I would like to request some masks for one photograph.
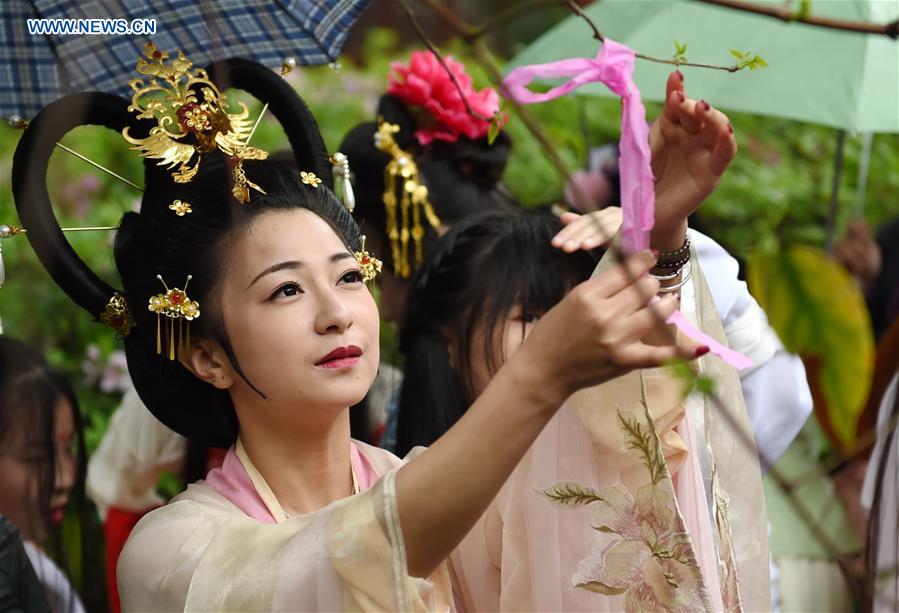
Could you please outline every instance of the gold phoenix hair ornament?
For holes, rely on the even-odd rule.
[[[375,257],[365,249],[365,244],[366,238],[363,234],[362,241],[361,250],[353,254],[357,261],[360,265],[363,278],[363,281],[367,283],[373,281],[381,271],[383,265],[381,261]]]
[[[161,330],[160,318],[165,315],[165,335],[167,339],[167,352],[170,360],[176,360],[176,347],[178,356],[186,355],[190,349],[190,321],[199,318],[200,311],[198,302],[190,300],[186,292],[187,287],[192,276],[188,275],[183,289],[177,288],[169,288],[161,276],[156,276],[166,289],[165,293],[152,296],[149,301],[149,310],[157,314],[157,333],[156,342],[157,354],[162,354]],[[178,338],[176,346],[175,340],[175,320],[178,320]],[[186,325],[181,324],[186,320]]]
[[[421,222],[421,215],[423,211],[428,223],[437,230],[441,224],[428,197],[427,187],[420,182],[418,168],[411,155],[399,147],[393,135],[400,131],[400,126],[386,122],[379,116],[378,129],[374,137],[374,143],[377,149],[390,155],[393,159],[386,165],[384,173],[385,189],[383,196],[386,212],[387,233],[390,239],[395,272],[401,277],[408,278],[410,274],[408,247],[410,234],[415,244],[416,267],[423,262],[423,246],[422,242],[425,232]],[[401,199],[397,202],[397,188],[400,181]],[[400,226],[397,225],[397,209],[399,205],[400,212]]]
[[[246,144],[253,127],[246,104],[240,103],[241,112],[230,114],[227,100],[211,80],[204,69],[197,68],[179,51],[177,57],[167,64],[169,53],[158,50],[153,43],[146,43],[144,56],[137,61],[136,71],[150,78],[147,82],[140,78],[129,81],[129,86],[135,92],[128,110],[137,113],[137,117],[143,119],[155,119],[157,123],[146,138],[135,138],[130,135],[128,127],[122,130],[123,137],[144,157],[159,160],[158,165],[171,169],[174,182],[189,183],[197,173],[203,154],[218,149],[228,157],[234,179],[233,195],[241,204],[249,201],[249,188],[265,193],[260,187],[247,179],[242,167],[243,159],[267,159],[268,152]],[[199,89],[202,100],[198,99],[196,89]]]

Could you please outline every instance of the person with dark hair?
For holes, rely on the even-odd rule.
[[[856,280],[861,291],[865,295],[875,339],[879,340],[899,314],[899,218],[888,219],[874,234],[865,219],[856,219],[848,221],[845,234],[834,246],[833,255]]]
[[[396,453],[403,455],[419,445],[429,445],[451,428],[525,339],[539,319],[594,270],[597,257],[587,250],[599,239],[575,228],[575,241],[583,250],[565,252],[549,245],[558,236],[567,244],[561,221],[546,211],[514,213],[487,213],[458,224],[434,245],[432,257],[414,276],[407,317],[401,328],[400,344],[408,363],[399,404]],[[550,515],[551,505],[537,494],[554,474],[564,480],[587,473],[579,483],[602,483],[615,456],[609,452],[608,433],[599,434],[575,416],[573,407],[563,407],[529,452],[482,519],[452,556],[458,596],[466,610],[558,609],[563,610],[615,610],[621,603],[569,587],[558,569],[567,567],[588,551],[592,540],[573,528],[571,514]],[[730,346],[753,357],[755,367],[739,372],[749,417],[764,466],[772,465],[810,414],[812,403],[799,358],[786,352],[736,273],[736,262],[717,244],[693,230],[690,235]],[[534,545],[545,531],[557,535],[552,554]],[[663,412],[657,425],[662,433],[677,423],[671,412]],[[677,487],[679,501],[685,490],[696,483],[688,480]],[[689,453],[704,457],[701,449],[690,448]],[[608,457],[604,463],[594,464],[596,457]]]
[[[787,447],[811,412],[812,401],[800,359],[786,351],[744,283],[737,280],[738,263],[712,240],[690,229],[690,262],[703,270],[680,289],[684,299],[681,308],[705,328],[718,328],[729,346],[751,357],[754,365],[739,372],[720,368],[714,356],[701,360],[701,373],[717,373],[715,387],[734,423],[717,414],[722,410],[697,394],[680,396],[676,379],[657,372],[642,373],[640,381],[654,436],[660,438],[663,472],[657,458],[647,466],[655,484],[662,483],[661,472],[674,474],[670,494],[677,497],[666,522],[678,518],[692,551],[679,562],[644,563],[643,549],[660,548],[672,526],[642,516],[651,512],[639,505],[643,490],[633,468],[647,461],[627,452],[645,448],[646,438],[633,439],[633,422],[614,419],[635,397],[622,381],[576,394],[553,418],[488,509],[451,558],[457,603],[466,610],[668,610],[679,596],[653,587],[653,572],[662,573],[680,583],[703,584],[713,610],[742,598],[753,607],[769,607],[765,511],[760,482],[760,463],[766,470]],[[547,313],[595,269],[596,254],[591,252],[610,233],[596,228],[609,222],[604,211],[581,217],[569,212],[561,220],[547,213],[494,212],[475,216],[456,225],[432,246],[430,257],[413,278],[399,343],[407,364],[399,403],[396,453],[403,455],[419,445],[428,445],[450,430]],[[573,509],[597,503],[593,522]],[[725,513],[717,496],[725,496],[733,513],[733,529]],[[728,566],[753,580],[734,581]],[[689,559],[700,563],[688,581]],[[623,516],[637,514],[636,525],[628,526]],[[650,528],[658,542],[638,536]],[[637,508],[625,508],[625,495]],[[553,501],[567,509],[556,512]]]
[[[478,118],[470,116],[446,70],[430,51],[414,51],[407,64],[392,63],[387,92],[377,101],[376,120],[358,124],[348,131],[339,147],[351,166],[355,199],[354,216],[367,240],[367,246],[382,256],[384,267],[378,281],[379,310],[385,322],[399,323],[408,290],[409,275],[421,262],[435,239],[461,220],[484,211],[517,209],[517,204],[500,182],[511,150],[511,138],[501,130],[490,143],[488,119],[499,111],[499,96],[494,88],[475,90],[464,66],[450,57],[444,59]],[[362,415],[372,441],[390,450],[394,446],[396,403],[403,373],[395,365],[385,363],[375,387],[384,402],[366,402]],[[402,209],[405,194],[416,194],[424,195],[417,204],[410,197],[408,219]],[[412,244],[404,255],[402,244],[404,231]],[[421,207],[419,224],[413,218],[415,207]]]
[[[132,80],[133,102],[105,94],[73,94],[48,105],[30,124],[14,153],[13,193],[33,248],[56,282],[73,300],[123,335],[129,370],[142,401],[162,423],[190,439],[229,449],[222,467],[137,523],[118,563],[118,581],[124,610],[369,610],[448,609],[453,605],[444,560],[470,528],[562,401],[576,390],[676,358],[690,359],[709,350],[693,343],[649,345],[642,340],[676,308],[670,297],[648,305],[660,282],[644,275],[657,258],[646,249],[580,285],[546,315],[455,427],[431,447],[404,464],[390,453],[350,439],[348,408],[366,395],[379,365],[378,311],[364,281],[372,279],[380,265],[364,248],[358,226],[331,191],[331,169],[317,126],[299,96],[276,74],[253,62],[232,59],[203,72],[181,55],[170,65],[166,54],[150,46],[137,69],[177,87]],[[57,140],[84,120],[119,130],[147,159],[141,213],[125,213],[116,236],[115,259],[124,289],[118,292],[101,281],[69,247],[54,218],[45,188],[46,165]],[[262,160],[266,153],[246,145],[247,113],[231,113],[219,89],[227,84],[262,98],[284,126],[300,170]],[[712,158],[726,166],[735,151],[718,119],[707,131],[722,134]],[[615,311],[615,326],[598,313]],[[86,110],[83,119],[69,112],[75,106]],[[655,237],[663,243],[676,239],[663,232]]]
[[[469,115],[446,70],[430,51],[414,51],[407,65],[392,63],[387,93],[380,98],[376,113],[377,120],[356,125],[346,135],[338,149],[347,156],[352,172],[356,204],[354,215],[371,248],[382,255],[385,267],[380,278],[382,316],[388,321],[399,322],[411,271],[421,263],[421,258],[435,238],[468,216],[490,210],[508,210],[518,206],[502,185],[501,180],[511,149],[511,138],[502,130],[491,143],[488,138],[489,122]],[[446,61],[473,110],[488,119],[500,110],[496,89],[475,90],[463,65],[449,57]],[[391,218],[389,202],[419,185],[423,186],[433,215],[423,215],[421,224]],[[405,255],[392,247],[401,241],[404,230],[421,248],[421,255]],[[388,150],[382,143],[386,126],[393,126],[391,135],[396,147]],[[391,175],[404,174],[391,184]],[[392,164],[400,157],[406,157],[400,164]]]
[[[0,336],[0,461],[0,514],[9,520],[21,534],[25,551],[43,587],[48,605],[53,613],[85,611],[80,599],[60,566],[63,560],[60,529],[64,513],[72,498],[79,498],[84,490],[84,464],[86,456],[77,401],[71,386],[62,374],[50,367],[40,353],[25,343],[6,336]],[[44,552],[47,545],[58,554],[56,563]]]

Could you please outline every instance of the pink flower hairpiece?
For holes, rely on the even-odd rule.
[[[429,51],[414,51],[407,66],[397,61],[391,64],[391,72],[388,76],[388,93],[395,96],[412,108],[427,111],[424,121],[420,121],[415,134],[420,145],[425,146],[435,140],[455,142],[461,135],[473,140],[485,137],[491,128],[489,119],[499,111],[499,97],[496,90],[491,88],[474,90],[470,76],[466,73],[464,65],[448,56],[444,60],[458,83],[458,89],[439,60]],[[466,107],[465,101],[474,113],[484,119],[472,115]]]

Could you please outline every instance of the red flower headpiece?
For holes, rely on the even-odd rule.
[[[441,63],[430,51],[414,51],[407,66],[395,61],[391,66],[392,71],[388,76],[389,85],[388,93],[399,98],[408,105],[425,109],[431,115],[431,120],[417,129],[416,138],[423,147],[435,139],[454,143],[462,134],[472,140],[481,138],[489,134],[490,120],[499,109],[499,98],[495,89],[487,88],[477,91],[472,86],[472,79],[465,71],[464,65],[448,57],[444,59],[455,77],[472,111],[487,119],[481,119],[473,116],[468,111],[458,89]]]

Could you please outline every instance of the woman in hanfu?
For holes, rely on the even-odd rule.
[[[548,424],[485,513],[450,558],[457,607],[465,610],[704,611],[770,609],[765,508],[758,455],[741,388],[740,374],[755,393],[757,430],[770,433],[764,422],[779,422],[794,435],[811,405],[801,361],[784,350],[759,307],[736,277],[736,262],[711,240],[686,228],[686,219],[712,190],[733,155],[719,155],[735,144],[725,115],[684,95],[682,75],[675,72],[668,80],[665,108],[649,133],[657,200],[652,243],[666,249],[653,273],[663,278],[662,287],[680,295],[680,309],[688,321],[714,339],[719,353],[740,365],[741,372],[713,354],[699,360],[699,374],[713,384],[713,396],[685,392],[684,381],[668,369],[644,369],[574,394]],[[564,254],[550,249],[549,243],[561,226],[530,215],[492,214],[463,223],[445,236],[413,282],[409,312],[400,336],[408,365],[399,409],[398,450],[434,440],[464,414],[466,403],[477,396],[565,293],[582,281],[589,258],[585,252]],[[591,247],[602,241],[585,218],[559,236],[561,244]],[[764,437],[760,442],[770,457],[782,452],[790,436]],[[413,405],[416,397],[430,398],[432,413],[418,412]],[[752,358],[752,367],[727,350],[730,343]],[[462,288],[461,280],[474,274],[482,290]],[[523,271],[500,276],[510,262],[520,262]],[[439,364],[441,373],[426,375],[420,364]],[[593,274],[600,274],[611,265],[608,253]],[[423,381],[434,381],[441,395],[429,393]],[[691,178],[672,189],[669,177]],[[706,264],[714,285],[705,284]],[[772,406],[758,406],[760,396]]]
[[[110,94],[73,94],[48,105],[31,123],[16,149],[12,179],[16,204],[34,248],[56,282],[74,301],[124,336],[129,371],[142,400],[160,421],[190,439],[229,449],[222,467],[137,523],[118,563],[118,581],[123,610],[445,610],[454,608],[445,560],[484,510],[549,419],[574,391],[679,357],[691,360],[709,348],[689,342],[675,345],[642,341],[674,310],[676,301],[667,297],[650,305],[660,282],[645,275],[657,258],[645,249],[575,289],[543,318],[455,428],[409,462],[350,439],[348,409],[366,394],[378,369],[378,311],[365,282],[376,275],[379,263],[365,250],[358,226],[329,189],[331,168],[315,122],[295,92],[276,74],[253,62],[232,59],[206,72],[148,45],[131,102]],[[116,237],[115,260],[124,290],[117,292],[93,273],[68,245],[53,215],[46,188],[46,167],[57,140],[82,122],[117,129],[147,159],[141,212],[124,214]],[[265,152],[247,145],[252,119],[228,105],[218,88],[225,84],[246,90],[267,102],[285,129],[302,172],[263,160]],[[715,155],[725,166],[733,152],[731,139]]]

